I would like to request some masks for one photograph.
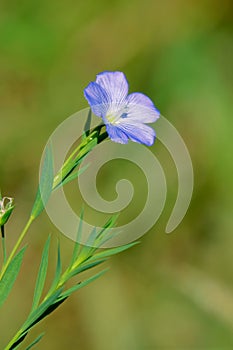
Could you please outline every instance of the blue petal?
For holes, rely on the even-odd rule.
[[[128,143],[128,138],[126,134],[121,130],[117,127],[110,124],[106,124],[106,129],[109,136],[111,140],[115,142],[124,144]]]
[[[92,111],[96,116],[103,117],[105,116],[109,107],[109,97],[107,93],[101,86],[94,82],[91,82],[84,90],[84,95],[88,102],[90,106]]]
[[[146,123],[152,123],[156,121],[159,117],[159,112],[154,105],[150,98],[145,95],[141,93],[131,93],[127,98],[127,119],[133,122]]]
[[[128,92],[128,83],[124,73],[118,71],[112,72],[107,72],[107,71],[101,73],[97,75],[96,82],[98,84],[105,90],[110,98],[111,101],[116,104],[121,103],[126,99]]]
[[[141,123],[137,123],[131,124],[123,121],[118,124],[118,128],[132,140],[132,141],[150,146],[154,144],[155,138],[155,132],[152,128],[147,125]],[[128,119],[122,119],[125,121]]]

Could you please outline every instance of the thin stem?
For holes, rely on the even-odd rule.
[[[88,149],[86,152],[86,147],[87,149],[88,145],[93,139],[97,137],[97,144],[101,143],[104,140],[109,136],[106,132],[100,135],[101,130],[104,125],[100,124],[91,131],[89,135],[85,138],[83,140],[75,149],[67,159],[64,163],[62,167],[58,172],[54,179],[53,186],[53,190],[64,180],[64,176],[66,177],[69,172],[72,172],[75,167],[75,163],[80,159],[86,154],[90,152],[92,150]]]
[[[53,189],[55,189],[63,179],[62,178],[63,172],[64,170],[70,163],[81,149],[85,145],[82,143],[79,145],[78,145],[68,158],[64,163],[62,167],[57,174],[54,179],[53,185]],[[87,137],[90,139],[91,136]],[[85,142],[86,144],[86,140],[85,138]]]
[[[2,240],[3,256],[3,266],[6,262],[7,258],[6,246],[5,241],[5,231],[4,226],[5,225],[1,226],[1,234]]]
[[[22,241],[26,234],[28,230],[34,219],[34,217],[30,217],[18,239],[9,257],[3,266],[0,275],[0,280],[1,280],[6,270],[13,258]]]
[[[22,330],[19,330],[7,345],[4,349],[5,350],[9,350],[11,349],[13,344],[19,339],[22,333]]]

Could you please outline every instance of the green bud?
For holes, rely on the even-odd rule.
[[[9,218],[14,208],[13,202],[13,198],[7,197],[0,198],[0,226],[1,226],[5,225]]]

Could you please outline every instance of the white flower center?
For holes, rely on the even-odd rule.
[[[126,118],[127,117],[127,113],[128,109],[126,105],[122,106],[115,106],[115,108],[114,109],[112,105],[108,112],[106,116],[107,121],[111,124],[118,124],[122,118]]]

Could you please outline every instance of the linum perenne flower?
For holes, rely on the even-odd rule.
[[[106,127],[107,133],[112,141],[124,144],[128,143],[129,139],[136,142],[150,146],[154,143],[155,137],[155,131],[144,123],[154,123],[159,117],[159,112],[154,105],[150,98],[139,92],[128,94],[128,83],[124,74],[124,73],[118,71],[112,72],[105,71],[97,75],[95,82],[91,82],[84,90],[84,95],[90,106],[92,111],[96,116],[101,117]]]
[[[14,208],[13,202],[13,198],[7,197],[1,198],[1,195],[0,198],[0,226],[1,226],[5,225],[9,218]]]

